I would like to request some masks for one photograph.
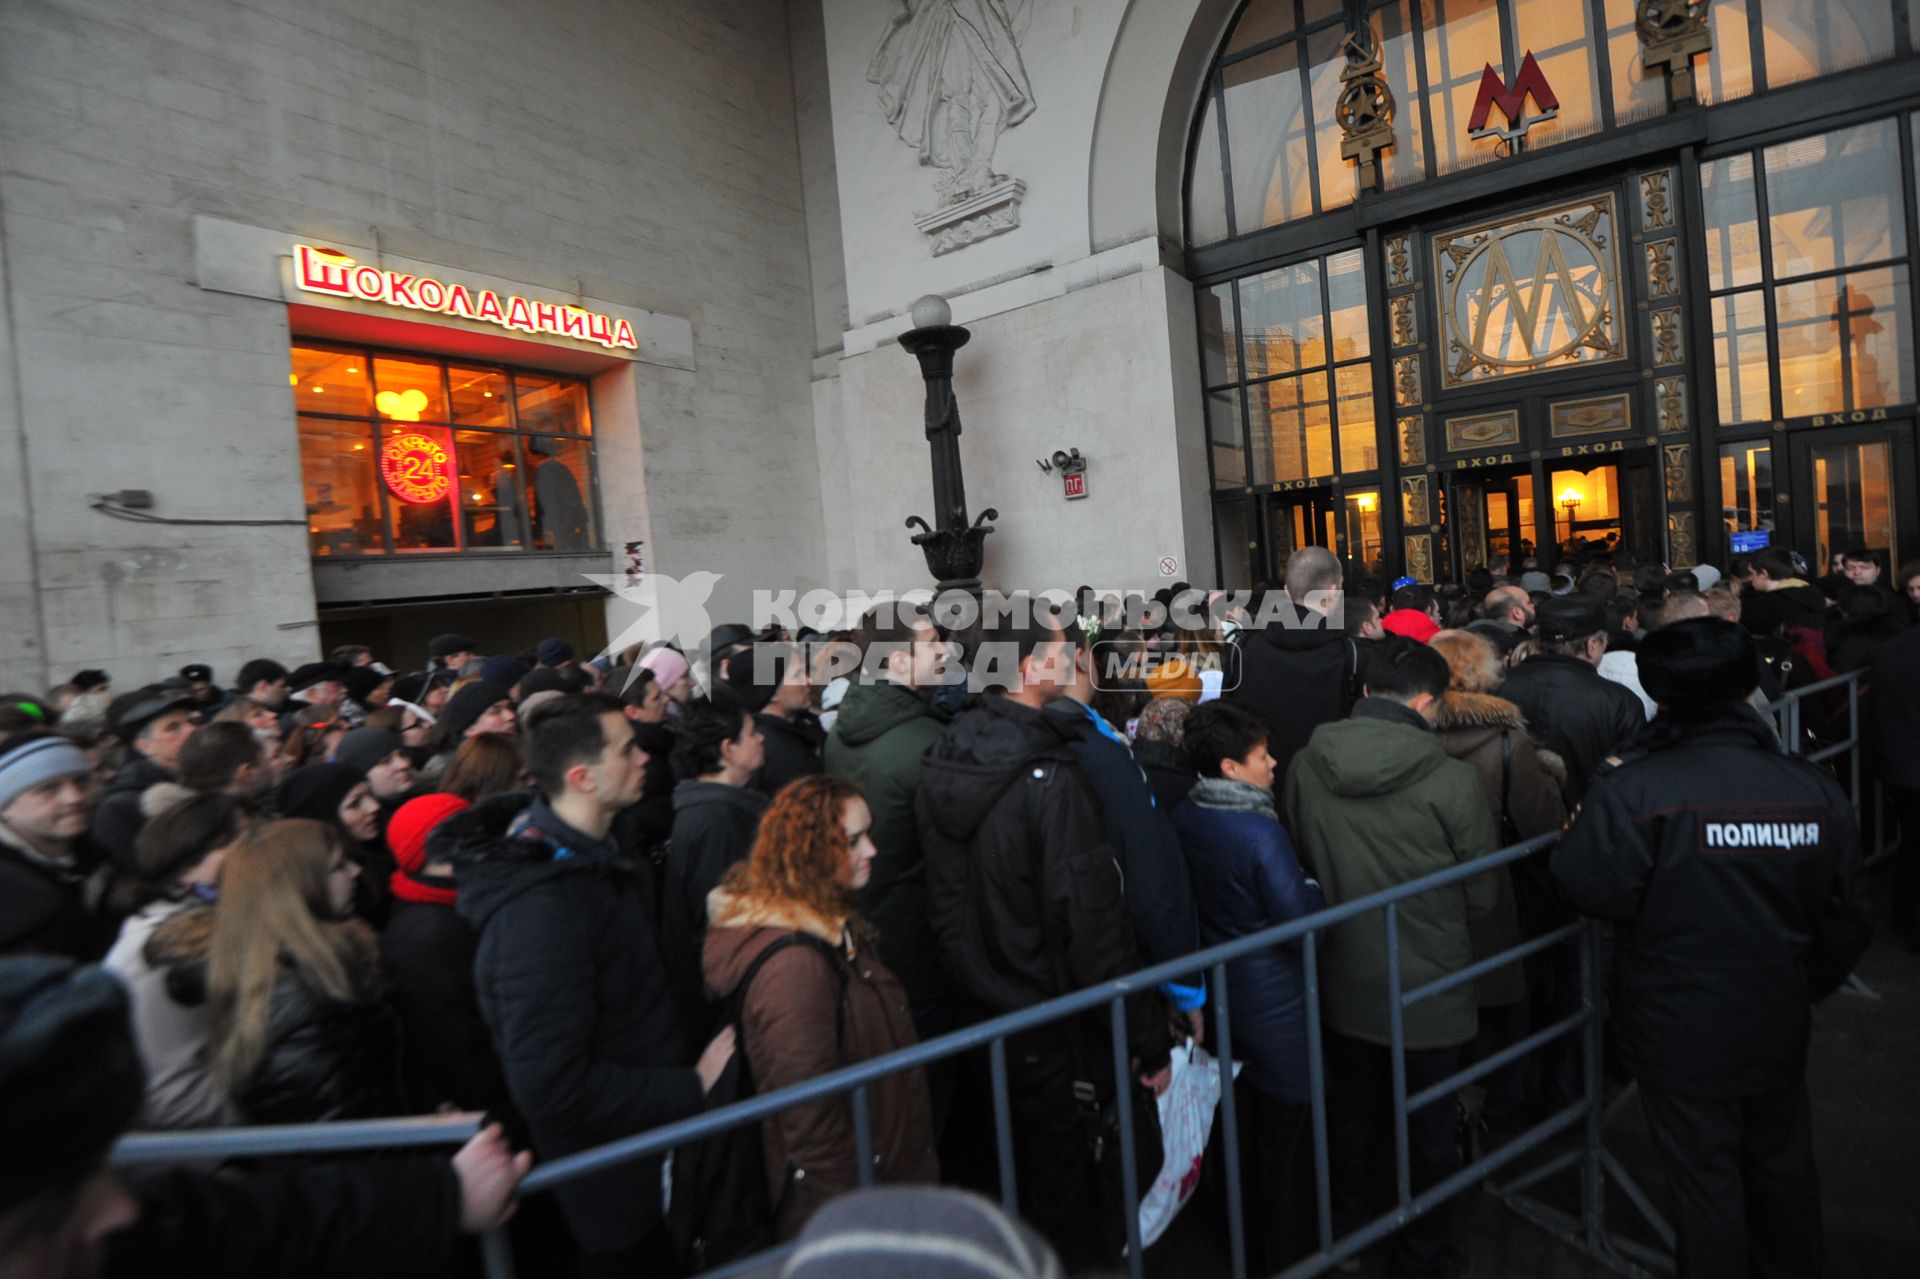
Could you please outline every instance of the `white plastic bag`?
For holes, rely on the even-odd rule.
[[[1161,1171],[1139,1207],[1142,1246],[1151,1246],[1164,1232],[1198,1186],[1204,1155],[1221,1093],[1220,1065],[1209,1053],[1189,1042],[1171,1053],[1171,1084],[1157,1100],[1165,1159]]]

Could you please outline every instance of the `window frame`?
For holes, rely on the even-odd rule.
[[[317,419],[364,429],[371,449],[380,533],[379,549],[347,554],[313,555],[309,531],[309,561],[313,563],[392,563],[447,560],[488,561],[522,557],[574,557],[607,553],[594,422],[597,416],[591,378],[559,370],[493,360],[293,334],[289,335],[289,352],[302,347],[351,353],[365,360],[370,412],[364,415],[305,410],[294,397],[297,457],[302,419]],[[455,547],[395,549],[393,499],[380,477],[378,460],[386,429],[416,425],[446,434],[455,456],[455,493],[459,492],[458,435],[480,433],[514,441],[520,546],[477,548],[468,545],[464,530],[456,520]],[[575,549],[535,549],[533,542],[526,440],[538,434],[584,444],[588,471],[586,479],[592,503],[588,546]],[[422,418],[415,423],[387,417],[378,412],[379,387],[374,361],[383,357],[437,365],[447,420]],[[584,433],[529,429],[522,424],[519,403],[521,375],[578,384],[584,392],[588,428]],[[506,380],[507,426],[490,426],[456,421],[450,369],[454,365],[502,373]],[[304,505],[307,482],[303,462],[301,479]]]

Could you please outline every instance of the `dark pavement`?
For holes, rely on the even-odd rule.
[[[1920,958],[1885,926],[1883,890],[1880,928],[1855,976],[1878,998],[1844,989],[1817,1008],[1808,1077],[1826,1224],[1827,1275],[1841,1279],[1876,1279],[1916,1273],[1920,1242]],[[1477,1279],[1580,1279],[1617,1273],[1515,1213],[1483,1188],[1457,1200],[1461,1242],[1469,1242]],[[1148,1272],[1167,1277],[1226,1275],[1224,1209],[1202,1192],[1148,1257]],[[1662,1211],[1669,1211],[1667,1189],[1637,1101],[1627,1104],[1606,1130],[1607,1147]],[[1634,1242],[1655,1247],[1658,1240],[1618,1189],[1609,1189],[1608,1225]],[[1577,1212],[1581,1178],[1569,1169],[1534,1190],[1540,1202]],[[1382,1279],[1389,1273],[1384,1248],[1366,1257],[1359,1279]],[[1547,1152],[1522,1158],[1520,1168],[1535,1167],[1551,1156]]]

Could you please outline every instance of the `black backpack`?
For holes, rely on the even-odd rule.
[[[683,1273],[692,1274],[752,1255],[773,1245],[775,1225],[784,1202],[774,1203],[769,1196],[760,1124],[745,1124],[673,1151],[672,1194],[665,1221]],[[797,944],[813,948],[826,959],[839,984],[835,1041],[844,1047],[847,974],[844,962],[834,947],[810,935],[791,933],[767,946],[752,962],[728,1004],[725,1023],[734,1026],[742,1041],[705,1100],[710,1111],[753,1097],[757,1092],[746,1057],[741,1021],[747,993],[762,967],[779,952]]]

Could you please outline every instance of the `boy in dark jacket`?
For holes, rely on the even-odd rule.
[[[736,651],[729,660],[726,679],[716,687],[716,701],[733,703],[751,713],[762,740],[763,761],[749,785],[769,799],[790,781],[822,771],[821,752],[826,735],[810,705],[811,689],[807,664],[799,651],[789,644],[757,642]]]
[[[528,766],[539,789],[531,805],[515,814],[516,797],[502,796],[446,820],[445,845],[454,858],[459,910],[479,934],[474,966],[476,993],[512,1094],[542,1160],[550,1160],[697,1113],[733,1049],[733,1030],[722,1030],[694,1064],[682,1030],[688,1014],[676,1002],[675,956],[662,952],[653,895],[633,856],[611,837],[616,817],[641,797],[645,761],[618,701],[601,695],[577,695],[543,710],[528,730]],[[638,1273],[662,1229],[661,1160],[650,1158],[556,1187],[557,1197],[592,1273]]]
[[[1210,947],[1248,936],[1320,910],[1325,902],[1318,884],[1306,875],[1277,816],[1272,790],[1275,772],[1263,722],[1240,706],[1216,701],[1197,708],[1185,720],[1187,755],[1201,779],[1174,818],[1191,868],[1203,946]],[[1264,1220],[1265,1255],[1256,1269],[1265,1275],[1282,1269],[1312,1249],[1314,1203],[1304,974],[1298,940],[1231,961],[1226,965],[1233,1055],[1247,1064],[1241,1080],[1246,1134],[1257,1153],[1256,1219]]]
[[[1285,778],[1292,759],[1319,725],[1344,719],[1355,703],[1359,687],[1358,672],[1362,642],[1348,637],[1344,624],[1342,571],[1339,559],[1325,547],[1305,547],[1291,554],[1286,565],[1286,597],[1275,618],[1259,628],[1242,631],[1236,638],[1239,663],[1237,686],[1230,685],[1223,697],[1259,714],[1269,727],[1269,745],[1279,777]],[[1262,617],[1276,610],[1262,603]]]
[[[1655,630],[1638,650],[1642,681],[1662,712],[1625,762],[1602,772],[1551,861],[1552,876],[1577,910],[1614,924],[1617,1043],[1623,1060],[1640,1083],[1644,1108],[1677,1199],[1681,1275],[1818,1275],[1822,1267],[1821,1214],[1804,1075],[1813,1004],[1838,988],[1869,942],[1871,926],[1859,836],[1850,802],[1835,781],[1815,766],[1780,752],[1762,719],[1743,703],[1758,682],[1758,660],[1751,638],[1734,623],[1709,617]]]
[[[764,740],[750,711],[733,703],[694,702],[681,717],[675,743],[674,772],[682,779],[674,792],[674,818],[666,862],[666,902],[687,930],[668,939],[677,947],[683,935],[689,947],[706,926],[707,897],[728,869],[749,854],[769,797],[749,786],[764,761]]]
[[[1094,796],[1071,748],[1071,725],[1041,712],[1073,679],[1074,641],[1030,615],[1030,600],[1005,601],[1016,622],[995,629],[974,659],[975,679],[993,671],[1006,691],[986,694],[939,739],[925,759],[916,811],[926,866],[930,923],[949,974],[961,994],[995,1014],[1018,1010],[1138,970],[1139,958],[1115,862]],[[1098,1170],[1081,1107],[1112,1095],[1113,1079],[1102,1017],[1100,1031],[1079,1040],[1083,1024],[1051,1025],[1008,1042],[1021,1214],[1060,1248],[1070,1270],[1115,1262],[1121,1238],[1100,1195]],[[1143,1081],[1164,1089],[1169,1049],[1163,1001],[1156,994],[1129,1003],[1129,1042]]]

